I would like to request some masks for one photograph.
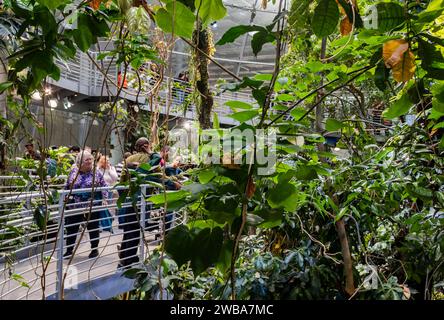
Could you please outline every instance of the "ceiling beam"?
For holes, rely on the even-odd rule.
[[[242,61],[244,57],[244,54],[246,47],[247,42],[249,35],[248,31],[244,36],[243,42],[242,44],[242,48],[239,55],[239,61]],[[251,11],[250,21],[249,24],[252,25],[254,21],[254,19],[256,15],[256,7],[258,0],[255,0]],[[238,76],[239,76],[239,74],[241,66],[241,62],[238,62],[235,74]]]

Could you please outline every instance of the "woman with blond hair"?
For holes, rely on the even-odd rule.
[[[88,190],[89,191],[72,194],[68,200],[67,209],[86,208],[82,213],[76,213],[72,214],[66,213],[65,223],[67,231],[66,245],[67,249],[64,255],[65,258],[68,258],[72,255],[80,225],[87,220],[86,227],[89,231],[89,235],[91,246],[91,252],[88,258],[94,258],[98,256],[98,249],[100,232],[99,229],[99,212],[90,209],[91,197],[92,192]],[[92,154],[87,151],[82,151],[76,157],[76,162],[69,174],[65,188],[66,190],[85,189],[101,187],[107,186],[102,174],[99,172],[94,172],[94,159]],[[100,198],[108,196],[106,192],[96,192],[94,198],[96,200],[96,194]]]

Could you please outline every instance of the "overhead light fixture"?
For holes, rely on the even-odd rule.
[[[63,103],[64,109],[70,109],[73,105],[74,104],[67,99],[69,98],[64,98]]]
[[[42,98],[40,92],[36,91],[31,95],[31,98],[34,100],[41,100]]]
[[[57,108],[58,103],[57,100],[53,99],[52,99],[48,101],[49,106],[53,109]]]

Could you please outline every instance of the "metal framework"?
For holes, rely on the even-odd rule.
[[[117,212],[116,199],[100,200],[88,200],[83,203],[65,204],[65,197],[74,194],[98,192],[110,192],[127,189],[127,187],[111,187],[88,189],[60,190],[60,184],[47,186],[44,193],[55,194],[60,198],[57,202],[47,205],[48,221],[46,232],[41,231],[35,223],[34,213],[45,203],[43,190],[32,191],[30,185],[20,183],[21,177],[0,177],[2,188],[2,197],[0,197],[0,219],[5,221],[0,232],[2,239],[0,250],[0,289],[0,300],[9,299],[62,299],[62,291],[66,291],[65,297],[76,297],[97,296],[89,284],[106,283],[111,275],[114,281],[121,281],[126,284],[103,293],[100,299],[113,297],[128,291],[128,279],[123,279],[122,270],[118,270],[119,256],[117,245],[122,244],[122,236],[127,232],[117,228],[117,215],[114,213],[112,232],[104,231],[97,233],[99,242],[98,248],[100,255],[95,258],[88,258],[90,240],[85,229],[87,225],[96,222],[97,226],[103,218],[71,223],[66,223],[73,217],[86,215],[90,212],[97,213],[106,209]],[[165,215],[161,210],[151,209],[151,205],[145,201],[149,186],[142,184],[137,203],[138,212],[127,215],[137,215],[139,219],[141,241],[138,248],[130,247],[125,250],[135,248],[140,261],[144,261],[155,247],[159,245],[163,216],[172,218],[166,232],[185,222],[186,217],[180,212],[169,212]],[[80,230],[74,235],[78,238],[75,244],[78,248],[71,261],[63,258],[63,252],[67,249],[65,229],[76,225]],[[130,199],[121,208],[132,207]],[[44,262],[49,264],[43,276],[43,268]],[[121,222],[119,227],[125,229],[126,222]],[[66,278],[62,289],[62,280],[66,272]],[[85,204],[84,208],[77,207]]]

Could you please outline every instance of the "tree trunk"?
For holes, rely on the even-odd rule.
[[[0,52],[0,83],[7,82],[7,62],[2,52]],[[0,141],[0,172],[4,172],[6,169],[6,141]],[[7,96],[6,91],[0,95],[0,117],[7,120]],[[0,131],[4,135],[5,133],[2,123],[0,123]],[[3,139],[6,137],[3,135]]]
[[[343,259],[345,279],[345,289],[346,293],[350,296],[355,292],[355,289],[353,275],[353,265],[352,258],[350,252],[345,226],[343,219],[341,219],[335,223],[340,242]]]
[[[206,129],[211,128],[211,116],[213,104],[213,98],[209,89],[208,59],[200,51],[196,50],[195,56],[196,58],[195,65],[197,76],[196,87],[199,94],[198,100],[199,102],[197,107],[199,116],[199,121],[201,128]],[[202,28],[201,22],[198,22],[198,26],[193,35],[193,42],[198,48],[210,56],[210,48],[211,46],[208,28]]]
[[[320,134],[322,134],[323,130],[324,110],[323,105],[319,104],[316,108],[315,112],[316,116],[315,121],[315,131]],[[326,56],[327,39],[324,37],[322,40],[321,53],[320,57],[322,62],[324,64],[325,54]],[[317,146],[319,151],[325,151],[325,147],[323,143],[318,143]],[[319,102],[320,100],[324,94],[323,92],[318,92],[316,102]],[[321,81],[321,86],[323,85],[324,81],[323,82],[324,73],[321,73],[322,76]],[[322,162],[322,157],[321,160]]]

